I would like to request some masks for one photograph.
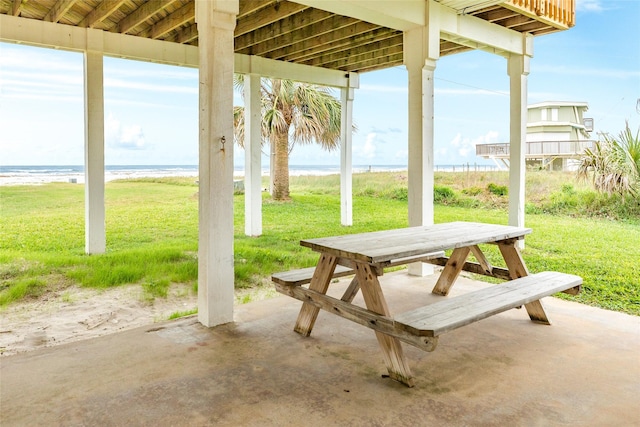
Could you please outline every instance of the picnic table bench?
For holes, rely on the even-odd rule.
[[[272,279],[278,291],[304,302],[293,330],[305,336],[310,334],[320,308],[375,330],[390,377],[413,387],[414,382],[399,341],[405,342],[427,351],[434,351],[440,334],[524,304],[531,319],[538,323],[551,324],[539,299],[558,292],[578,294],[583,279],[577,276],[558,272],[529,273],[519,252],[517,241],[532,231],[527,228],[464,222],[457,222],[427,226],[306,240],[300,244],[322,253],[316,267],[273,274]],[[387,305],[378,279],[386,268],[414,262],[426,262],[445,266],[431,292],[446,296],[462,270],[504,279],[506,282],[433,303],[392,316]],[[484,243],[497,244],[508,268],[491,266],[478,245]],[[325,295],[333,278],[355,275],[341,299]],[[366,308],[355,305],[352,301],[359,290],[363,292]],[[473,253],[477,262],[466,262],[469,253]],[[445,256],[444,249],[454,249],[449,257]]]

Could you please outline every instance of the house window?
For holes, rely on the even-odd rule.
[[[551,121],[558,121],[558,108],[552,108],[551,111]]]
[[[541,111],[541,121],[546,121],[547,119],[547,110],[546,108],[542,108]]]

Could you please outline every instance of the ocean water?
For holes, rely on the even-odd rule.
[[[55,182],[61,182],[84,183],[84,165],[65,165],[61,166],[41,165],[22,166],[0,166],[0,185],[12,185],[41,184]],[[105,182],[120,179],[131,179],[145,177],[166,177],[173,176],[198,178],[198,165],[106,165],[105,170]],[[340,165],[290,165],[290,175],[294,176],[309,175],[328,175],[340,173]],[[466,165],[435,165],[435,171],[442,172],[490,171],[499,169],[494,165]],[[355,165],[352,168],[353,173],[401,171],[407,171],[407,165]],[[234,174],[237,178],[244,176],[244,169],[242,165],[235,168]],[[263,166],[262,176],[269,176],[269,166]]]
[[[64,165],[60,166],[42,165],[21,165],[17,166],[0,166],[0,185],[41,184],[55,182],[85,183],[84,166],[78,165]],[[198,177],[198,165],[105,165],[105,182],[120,179],[130,179],[144,177],[167,177],[171,176],[188,177]],[[338,174],[341,166],[311,165],[290,165],[290,174],[295,176],[302,175],[323,175]],[[354,165],[352,169],[354,173],[369,172],[396,171],[406,170],[407,166],[399,165]],[[241,178],[244,174],[244,168],[240,166],[235,168],[234,175]],[[262,168],[262,175],[269,175],[269,166]]]

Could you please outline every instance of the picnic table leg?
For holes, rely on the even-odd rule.
[[[415,383],[402,349],[400,341],[396,338],[377,331],[375,331],[376,336],[383,353],[383,357],[390,377],[393,379],[403,383],[409,387],[413,387]],[[361,263],[355,263],[356,277],[361,289],[367,309],[376,313],[387,316],[391,316],[379,282],[377,276],[373,271],[370,265]]]
[[[320,258],[309,286],[309,289],[324,294],[326,294],[334,272],[337,262],[337,258],[331,255],[321,254]],[[303,303],[297,319],[294,331],[304,336],[309,336],[311,332],[319,312],[319,308],[309,303]]]
[[[463,247],[454,249],[450,257],[440,275],[431,293],[447,296],[452,286],[462,270],[468,255],[470,251],[470,247]]]
[[[345,291],[341,299],[343,301],[351,303],[357,294],[360,288],[360,286],[357,277],[354,277]]]
[[[517,245],[517,239],[516,241],[505,243],[499,243],[498,246],[508,268],[512,280],[529,275],[528,269],[526,267],[523,259]],[[551,323],[545,311],[541,300],[538,300],[524,305],[531,320],[537,323],[550,325]]]

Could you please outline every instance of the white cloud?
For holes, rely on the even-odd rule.
[[[463,89],[441,88],[435,88],[435,95],[449,95],[478,96],[488,96],[486,95],[495,96],[509,96],[509,91],[503,91],[480,89]]]
[[[540,66],[536,66],[534,70],[536,73],[540,72],[552,74],[557,74],[575,76],[583,76],[620,79],[636,78],[640,77],[640,70],[632,70],[614,69],[598,68],[576,67],[571,67],[555,65],[542,65]]]
[[[363,159],[369,160],[375,158],[376,154],[376,147],[377,137],[377,133],[371,132],[367,134],[365,142],[363,146],[354,147],[356,152],[356,156]]]
[[[140,125],[134,125],[124,126],[110,113],[105,120],[105,136],[107,144],[113,148],[117,149],[132,150],[144,150],[150,147],[146,143],[144,133]]]
[[[450,141],[449,145],[454,148],[458,155],[462,157],[475,156],[475,148],[477,144],[497,143],[499,134],[497,131],[489,131],[485,134],[474,138],[466,138],[461,135],[461,133],[457,133],[454,138]],[[446,153],[446,148],[442,153],[442,154]]]
[[[401,162],[401,163],[405,163],[408,159],[408,150],[400,150],[395,153],[395,160]]]
[[[601,0],[576,0],[576,10],[583,12],[599,12],[604,10]]]
[[[155,92],[177,93],[196,94],[198,93],[198,88],[194,86],[194,87],[160,84],[153,84],[109,78],[105,78],[104,83],[104,87],[129,89],[138,90],[143,90]]]
[[[405,86],[400,86],[380,85],[364,84],[360,86],[360,90],[372,92],[389,93],[408,93],[408,88]]]

